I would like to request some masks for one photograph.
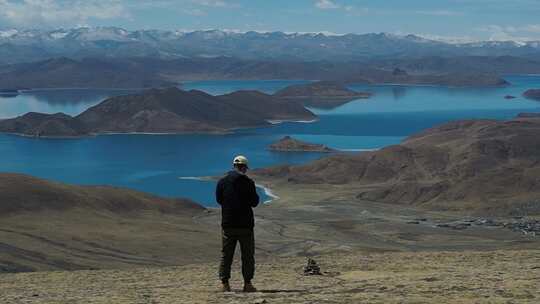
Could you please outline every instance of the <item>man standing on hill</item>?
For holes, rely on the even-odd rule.
[[[255,250],[254,231],[254,218],[252,208],[259,204],[259,197],[256,191],[255,183],[246,174],[248,167],[248,159],[243,156],[236,156],[233,161],[233,166],[234,170],[231,171],[218,182],[216,190],[216,200],[221,205],[222,213],[222,256],[219,271],[219,276],[222,282],[223,290],[225,293],[231,291],[229,281],[234,254],[237,242],[239,242],[241,251],[242,261],[242,272],[244,280],[243,292],[255,292],[256,288],[252,285],[251,281],[254,275],[255,265],[254,254]]]

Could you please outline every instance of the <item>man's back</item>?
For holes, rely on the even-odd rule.
[[[259,199],[254,182],[246,175],[235,170],[233,170],[220,180],[216,188],[216,201],[222,206],[222,228],[254,228],[254,220],[252,208],[257,206],[259,203]]]

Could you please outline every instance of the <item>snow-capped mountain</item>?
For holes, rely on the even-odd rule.
[[[173,58],[196,57],[218,57],[223,56],[247,59],[325,60],[336,61],[350,60],[413,58],[428,56],[463,56],[467,55],[490,56],[527,56],[540,54],[540,42],[489,41],[483,42],[451,43],[415,35],[399,35],[384,33],[356,34],[307,33],[259,32],[252,31],[244,32],[225,30],[176,31],[150,30],[142,30],[130,31],[115,27],[99,27],[95,28],[81,27],[72,29],[42,30],[25,30],[9,29],[0,31],[0,56],[5,63],[31,61],[61,56],[76,58],[100,56],[113,57],[146,57]]]

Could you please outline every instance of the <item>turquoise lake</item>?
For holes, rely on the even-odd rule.
[[[481,118],[508,119],[521,112],[540,112],[540,103],[522,98],[521,94],[527,89],[540,87],[540,76],[513,76],[504,77],[513,85],[501,88],[452,88],[432,86],[350,85],[354,89],[372,92],[375,96],[366,100],[357,100],[333,109],[311,109],[321,117],[319,121],[311,123],[285,123],[266,128],[246,129],[230,135],[112,135],[75,139],[36,139],[0,134],[0,171],[25,173],[44,178],[76,184],[92,184],[122,186],[170,197],[189,197],[208,206],[214,206],[214,183],[198,181],[190,178],[222,174],[230,168],[230,162],[235,154],[245,154],[255,168],[281,164],[300,164],[325,156],[318,153],[294,153],[270,152],[265,148],[271,143],[286,135],[348,151],[375,149],[398,143],[405,137],[415,132],[451,120]],[[14,97],[0,96],[0,119],[12,117],[31,111],[49,113],[62,112],[75,115],[111,96],[136,92],[132,90],[99,90],[60,89],[29,91]],[[199,89],[212,94],[221,94],[243,89],[255,89],[270,93],[292,84],[303,83],[307,81],[202,81],[185,83],[184,89]],[[515,95],[517,99],[505,100],[504,95]]]

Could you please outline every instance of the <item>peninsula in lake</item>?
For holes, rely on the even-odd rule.
[[[530,89],[523,93],[523,96],[527,98],[536,100],[540,101],[540,89]]]
[[[300,104],[286,101],[257,91],[239,91],[225,95],[215,96],[197,90],[185,91],[174,87],[165,89],[152,89],[139,94],[112,97],[74,117],[60,113],[52,114],[29,113],[19,117],[0,121],[0,132],[32,136],[65,137],[82,136],[107,133],[223,133],[238,128],[255,127],[271,125],[269,121],[314,120],[316,116]]]
[[[339,83],[330,81],[320,81],[311,83],[298,85],[293,85],[280,90],[273,95],[276,97],[292,101],[300,101],[306,106],[312,107],[327,108],[336,107],[357,99],[365,99],[370,97],[372,93],[354,91]]]

